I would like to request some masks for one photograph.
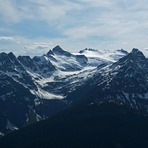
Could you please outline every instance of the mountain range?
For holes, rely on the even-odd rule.
[[[90,104],[97,103],[101,103],[103,99],[111,102],[115,102],[119,104],[124,104],[134,109],[147,112],[148,98],[148,59],[144,56],[142,52],[135,48],[129,53],[123,49],[114,51],[89,49],[82,50],[78,53],[71,53],[62,49],[60,46],[57,46],[42,56],[36,56],[32,58],[28,56],[20,56],[16,57],[13,53],[0,53],[0,118],[2,122],[0,124],[0,130],[1,136],[11,130],[15,130],[22,127],[35,122],[46,119],[57,113],[70,107],[84,103]]]

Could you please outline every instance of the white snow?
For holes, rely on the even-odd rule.
[[[129,101],[129,93],[127,93],[123,92],[123,93],[127,100],[128,99]]]
[[[0,131],[0,136],[4,136],[5,135],[1,132]]]
[[[138,94],[138,97],[144,99],[148,99],[148,93],[143,93],[145,94]]]
[[[44,89],[38,88],[38,91],[32,90],[30,90],[31,93],[43,99],[63,99],[64,97],[60,95],[56,95],[43,90]]]
[[[57,75],[65,77],[65,76],[68,76],[68,75],[79,75],[79,74],[82,74],[82,73],[86,75],[86,73],[85,72],[88,71],[88,73],[91,72],[91,70],[94,70],[95,69],[94,67],[90,67],[90,66],[85,67],[82,70],[79,70],[79,71],[73,71],[71,72],[71,71],[59,71],[57,74]],[[84,73],[83,72],[84,72]]]
[[[58,69],[62,70],[73,69],[71,70],[81,69],[82,68],[81,63],[78,63],[80,62],[75,59],[77,58],[73,56],[69,57],[62,55],[58,55],[54,54],[56,55],[49,56],[50,62]]]
[[[6,129],[14,130],[18,130],[18,128],[12,124],[8,119],[7,122]]]
[[[134,102],[134,98],[138,98],[137,97],[141,99],[148,99],[148,93],[140,94],[134,93],[136,94],[131,94],[131,95],[133,99],[132,99]],[[130,100],[129,97],[129,93],[123,92],[122,92],[128,100]],[[136,103],[135,101],[134,103]]]
[[[79,55],[85,55],[89,60],[93,58],[94,59],[100,58],[98,59],[108,61],[114,62],[116,61],[123,56],[125,56],[125,54],[121,52],[117,51],[112,51],[100,49],[98,50],[90,49],[86,49],[81,53],[74,53],[72,54]]]
[[[26,113],[27,120],[26,118],[26,122],[30,121],[29,120],[29,118],[27,114]]]

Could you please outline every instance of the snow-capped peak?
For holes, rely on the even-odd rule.
[[[84,55],[88,58],[92,58],[90,59],[94,58],[95,59],[99,58],[99,60],[101,60],[110,62],[114,62],[118,60],[122,57],[128,54],[128,52],[122,49],[120,50],[112,51],[100,49],[99,50],[95,49],[86,49],[88,48],[85,49],[80,51],[79,54],[83,54]]]
[[[61,54],[64,50],[58,45],[55,47],[54,47],[52,51],[55,52],[61,52]]]
[[[71,56],[71,53],[68,52],[64,50],[58,45],[55,47],[47,53],[48,56],[56,54],[57,55]]]

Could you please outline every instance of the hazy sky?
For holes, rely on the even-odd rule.
[[[51,48],[59,44],[63,49],[71,51],[78,51],[84,48],[88,48],[116,50],[122,48],[130,51],[134,47],[138,48],[141,50],[148,49],[148,0],[0,0],[0,51],[11,51],[17,54],[42,54],[47,52]]]

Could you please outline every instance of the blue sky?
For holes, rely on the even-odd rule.
[[[27,55],[27,54],[36,55],[34,54],[40,55],[46,53],[50,49],[57,45],[59,45],[64,49],[69,51],[76,52],[82,49],[87,48],[103,49],[114,50],[122,48],[129,51],[133,48],[138,48],[143,51],[148,48],[148,1],[144,0],[85,0],[61,0],[63,1],[55,0],[27,0],[23,1],[19,0],[0,0],[0,52],[4,51],[8,52],[11,51],[18,55],[22,54]]]

